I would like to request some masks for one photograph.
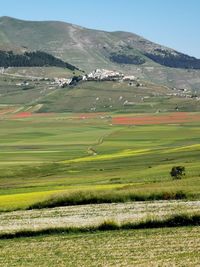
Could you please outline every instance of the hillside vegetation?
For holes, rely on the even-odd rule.
[[[196,57],[191,57],[182,53],[175,52],[177,53],[175,54],[169,53],[169,51],[162,50],[160,49],[155,49],[157,50],[155,51],[159,53],[147,53],[145,55],[154,61],[162,65],[170,67],[186,69],[200,69],[200,60],[195,58]]]
[[[57,58],[47,53],[39,51],[31,52],[26,52],[23,54],[15,54],[11,51],[0,51],[0,67],[6,67],[4,68],[11,67],[43,67],[54,66],[63,68],[67,68],[71,70],[77,70],[77,68],[76,67]]]
[[[193,57],[188,56],[171,49],[149,41],[133,33],[121,32],[110,32],[88,29],[68,23],[52,21],[39,22],[29,21],[24,21],[8,17],[0,17],[0,46],[1,50],[23,51],[27,49],[31,51],[41,51],[46,52],[55,56],[70,64],[88,72],[98,68],[114,69],[133,74],[142,78],[168,85],[176,86],[180,88],[186,87],[196,89],[200,86],[199,65],[199,60]]]
[[[86,113],[94,112],[141,113],[160,113],[178,111],[200,111],[199,98],[199,93],[194,94],[192,91],[183,91],[158,85],[153,83],[142,81],[102,81],[81,81],[73,85],[62,88],[55,81],[55,77],[66,77],[70,78],[74,76],[78,78],[81,72],[77,70],[75,72],[68,69],[48,67],[43,68],[39,67],[23,67],[19,68],[7,68],[0,77],[0,105],[10,105],[14,106],[22,111],[37,112],[88,112]]]

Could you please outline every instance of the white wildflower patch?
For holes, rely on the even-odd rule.
[[[0,213],[0,233],[5,232],[16,231],[22,229],[41,229],[49,227],[58,227],[75,226],[80,227],[93,225],[97,225],[106,220],[112,219],[120,223],[131,220],[132,221],[136,221],[151,217],[161,218],[178,213],[197,212],[200,208],[200,201],[156,201],[154,202],[142,202],[120,203],[87,205],[75,206],[60,207],[37,210],[17,211],[6,213]]]

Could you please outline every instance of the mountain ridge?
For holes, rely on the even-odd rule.
[[[59,35],[61,31],[68,32],[68,36],[66,36],[66,40],[61,41],[73,40],[72,47],[74,45],[78,46],[77,42],[79,42],[79,48],[84,50],[82,45],[81,47],[81,43],[87,42],[87,45],[90,46],[92,41],[99,41],[98,38],[104,37],[104,42],[105,42],[104,48],[109,45],[109,37],[114,39],[110,40],[116,43],[115,44],[116,48],[125,47],[123,46],[128,45],[129,50],[134,49],[138,52],[144,52],[146,55],[156,49],[156,52],[168,50],[167,51],[169,55],[170,52],[176,55],[177,51],[172,49],[152,42],[139,35],[129,32],[117,31],[113,31],[95,30],[83,27],[73,24],[65,22],[55,21],[50,20],[48,21],[28,21],[5,16],[0,18],[0,23],[3,29],[1,29],[6,36],[8,40],[13,41],[10,32],[10,26],[14,28],[15,27],[16,31],[13,36],[16,39],[17,36],[23,37],[24,36],[30,37],[30,36],[26,29],[29,29],[31,34],[31,28],[30,26],[34,27],[36,25],[44,28],[41,30],[39,29],[34,29],[33,34],[41,35],[42,30],[46,38],[48,31],[45,34],[44,30],[50,30],[47,27],[52,27],[53,32],[55,29],[59,30]],[[27,46],[31,48],[31,49],[40,50],[37,44],[35,44],[36,47],[32,44]],[[21,38],[21,40],[16,40],[19,46],[23,46],[26,44],[22,43],[24,38]],[[89,32],[93,34],[86,39],[86,33],[89,34]],[[78,33],[85,38],[82,39],[77,37]],[[52,48],[47,46],[42,48],[48,50]],[[17,30],[21,30],[21,32],[17,32]],[[51,42],[56,42],[52,39]],[[195,56],[191,58],[196,59]],[[53,38],[53,36],[48,36],[49,37]],[[96,36],[97,40],[94,40]],[[178,52],[182,55],[183,53]],[[135,52],[134,50],[130,52]],[[101,44],[101,42],[98,43]]]
[[[9,17],[0,17],[0,49],[9,47],[13,49],[20,50],[27,48],[31,51],[42,51],[48,53],[81,69],[89,72],[97,68],[103,68],[121,71],[128,74],[132,74],[151,81],[174,86],[191,88],[195,89],[200,86],[199,70],[200,68],[200,60],[186,55],[170,48],[154,43],[140,36],[130,32],[116,31],[110,32],[85,28],[77,25],[65,22],[53,21],[31,21],[21,20]]]

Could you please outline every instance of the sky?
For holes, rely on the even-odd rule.
[[[111,31],[121,30],[135,33],[152,41],[175,49],[186,54],[200,58],[200,36],[199,32],[200,20],[200,0],[0,0],[0,16],[8,16],[26,20],[52,20],[63,21],[89,28]]]

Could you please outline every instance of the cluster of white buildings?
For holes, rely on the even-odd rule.
[[[89,80],[87,81],[94,80],[101,80],[99,81],[106,80],[118,80],[123,79],[124,75],[121,73],[116,71],[103,69],[97,69],[93,71],[87,75],[86,74],[83,78],[83,80]]]
[[[200,99],[200,97],[196,95],[196,91],[193,95],[192,91],[184,88],[183,89],[177,88],[172,88],[172,91],[174,91],[173,93],[169,93],[166,95],[171,96],[176,96],[186,98],[191,98],[199,101]]]
[[[70,85],[71,81],[72,83],[72,78],[66,79],[68,78],[54,78],[54,81],[50,84],[55,85],[55,84],[58,85],[60,87],[65,87],[69,85]]]
[[[88,81],[122,81],[135,81],[136,79],[136,77],[134,76],[125,76],[124,74],[117,71],[104,69],[96,69],[87,75],[83,76],[83,80]]]
[[[124,74],[117,71],[112,70],[100,69],[96,69],[90,73],[83,76],[82,77],[80,76],[81,79],[79,80],[86,81],[127,81],[137,81],[137,78],[134,76],[133,75],[129,76],[126,75],[126,77]],[[72,84],[73,79],[71,77],[70,79],[64,78],[54,78],[54,81],[50,84],[54,85],[58,85],[60,87],[65,87]]]

